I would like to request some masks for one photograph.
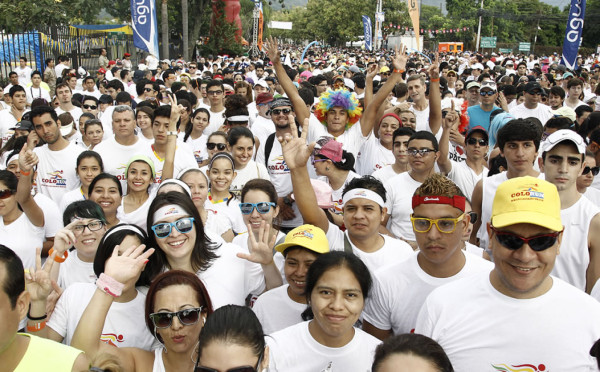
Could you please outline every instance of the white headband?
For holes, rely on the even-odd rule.
[[[238,116],[233,116],[225,118],[229,121],[234,122],[245,122],[249,121],[249,116],[245,115],[236,115]]]
[[[186,184],[182,181],[178,179],[170,178],[172,179],[167,179],[162,182],[161,183],[157,191],[161,189],[163,186],[170,185],[177,185],[181,187],[187,194],[187,195],[191,197],[191,191],[188,185]]]
[[[131,231],[143,237],[147,236],[146,235],[138,226],[130,224],[122,224],[124,225],[119,225],[114,228],[105,234],[102,240],[104,242],[110,236],[117,232],[125,230]]]
[[[362,198],[370,200],[376,203],[384,209],[385,205],[383,199],[380,195],[373,191],[368,189],[361,188],[358,188],[347,191],[344,195],[343,198],[343,206],[352,199],[357,198]]]
[[[186,215],[190,215],[184,211],[180,206],[174,204],[170,204],[160,208],[154,213],[153,217],[153,221],[155,222],[164,218],[169,217],[188,216]]]

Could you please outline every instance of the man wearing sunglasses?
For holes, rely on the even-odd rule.
[[[210,122],[203,132],[207,136],[218,130],[224,123],[225,119],[223,115],[225,111],[224,102],[224,87],[222,81],[218,80],[212,80],[207,83],[206,88],[207,97],[210,104],[209,112],[210,110]]]
[[[499,108],[494,104],[498,96],[496,84],[494,81],[487,80],[482,82],[479,91],[480,98],[479,100],[479,104],[467,107],[467,112],[469,116],[469,129],[478,126],[483,127],[486,131],[489,130],[490,120],[490,116],[493,111]]]
[[[429,295],[419,314],[414,332],[434,338],[444,349],[456,371],[516,370],[530,364],[532,371],[575,371],[596,370],[596,360],[589,355],[590,348],[600,337],[600,304],[594,299],[561,280],[550,275],[555,263],[563,237],[563,223],[572,223],[561,219],[561,200],[555,185],[534,177],[517,177],[504,182],[498,187],[493,203],[491,221],[487,224],[494,264],[492,271],[456,281],[437,289]]]
[[[415,326],[419,311],[427,296],[437,287],[480,272],[489,273],[493,265],[479,256],[465,252],[461,249],[463,236],[469,227],[470,216],[465,213],[466,199],[457,185],[441,174],[436,173],[422,183],[412,197],[412,207],[413,213],[410,217],[419,250],[407,260],[390,265],[376,272],[372,294],[365,308],[363,329],[374,336],[383,340],[393,334],[397,335],[413,331]]]
[[[526,84],[524,90],[524,102],[512,108],[509,112],[516,119],[534,117],[541,121],[544,126],[546,122],[553,117],[553,114],[550,107],[541,103],[542,87],[538,82],[533,81]]]
[[[598,262],[600,255],[600,208],[577,191],[577,179],[584,171],[586,145],[582,137],[572,130],[563,129],[555,132],[546,139],[539,168],[544,172],[546,180],[556,186],[560,197],[561,209],[561,217],[565,226],[561,248],[561,253],[557,258],[552,274],[580,289],[589,293],[600,276],[600,269]]]

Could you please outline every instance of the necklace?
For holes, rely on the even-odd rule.
[[[213,200],[210,190],[208,193],[208,199],[212,202],[210,203],[217,204],[222,202],[226,202],[228,201],[230,197],[226,197],[222,199],[218,200]]]

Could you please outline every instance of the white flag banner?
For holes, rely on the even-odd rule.
[[[270,21],[268,25],[270,29],[277,29],[292,30],[292,22],[272,21]]]

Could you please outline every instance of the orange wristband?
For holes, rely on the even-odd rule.
[[[32,326],[27,326],[26,328],[28,332],[37,332],[45,328],[46,324],[46,321],[42,321],[44,322],[36,323]]]
[[[68,251],[65,251],[62,257],[61,257],[57,255],[54,257],[54,261],[60,263],[64,262],[67,259],[68,255]],[[54,252],[54,248],[51,248],[49,251],[49,257]]]
[[[21,170],[20,169],[20,174],[24,176],[29,176],[31,173],[31,171],[27,172],[25,172]]]
[[[439,82],[440,80],[440,78],[436,78],[438,79],[430,79],[430,82]]]
[[[396,73],[403,73],[406,71],[404,70],[394,69],[393,72]]]

